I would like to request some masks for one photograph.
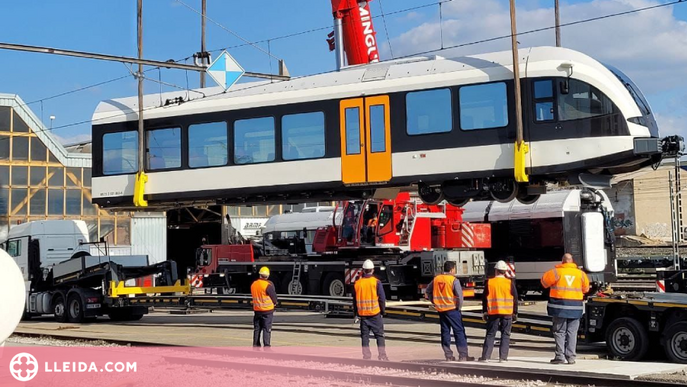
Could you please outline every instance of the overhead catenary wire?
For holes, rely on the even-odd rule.
[[[687,0],[675,0],[673,1],[621,12],[614,13],[560,24],[560,28],[576,25],[593,22],[605,19],[643,12],[674,5],[687,3]],[[458,44],[451,46],[445,47],[446,50],[468,46],[481,44],[493,41],[512,38],[510,34]],[[55,127],[41,131],[49,131],[66,128],[107,119],[112,117],[104,117],[96,120],[85,120]],[[455,0],[446,0],[432,3],[387,13],[387,15],[395,14],[436,5],[440,3],[448,3]],[[555,29],[555,26],[549,26],[517,33],[516,36],[526,35],[547,30]],[[426,54],[441,51],[441,49],[434,49],[401,56],[395,59],[407,58]],[[232,92],[232,90],[209,95],[187,101],[186,103],[202,100],[202,99]],[[338,70],[331,70],[307,75],[305,76],[313,76],[336,72]],[[146,108],[146,111],[152,109],[161,108],[156,106]],[[301,33],[297,33],[284,36],[294,36]],[[241,46],[232,46],[224,49],[240,47]],[[177,61],[178,62],[184,60],[188,60],[190,57]],[[294,77],[292,80],[298,79],[303,77]],[[319,30],[317,29],[312,29],[307,32]],[[116,113],[113,117],[120,115],[120,113]],[[278,38],[270,38],[273,40],[280,39]],[[260,82],[256,87],[262,85]]]
[[[394,56],[391,41],[389,34],[386,20],[386,16],[383,9],[383,0],[378,0],[378,2],[385,32],[386,38],[389,48],[391,58],[394,59]]]

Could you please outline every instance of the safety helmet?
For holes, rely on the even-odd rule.
[[[374,263],[369,259],[368,259],[364,261],[362,268],[365,269],[374,269]]]
[[[509,268],[505,261],[501,260],[499,260],[496,264],[495,268],[498,270],[504,271],[508,271],[509,269]]]
[[[259,270],[259,274],[261,275],[265,275],[269,276],[270,275],[270,271],[268,267],[264,266]]]

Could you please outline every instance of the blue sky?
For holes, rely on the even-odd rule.
[[[563,29],[563,45],[579,50],[624,69],[645,92],[658,116],[664,134],[675,132],[687,133],[681,124],[687,116],[687,3],[672,7]],[[130,56],[136,56],[136,0],[78,0],[64,1],[30,0],[16,1],[0,1],[1,41]],[[130,74],[124,64],[0,50],[0,93],[18,93],[26,103]],[[332,25],[330,3],[326,0],[277,1],[273,0],[208,0],[208,16],[252,42]],[[200,49],[200,16],[174,0],[144,0],[144,56],[152,60],[184,59]],[[90,134],[90,123],[70,125],[89,120],[99,100],[135,95],[137,82],[131,77],[84,91],[29,105],[50,127],[49,116],[55,115],[54,133],[67,142],[83,139]],[[507,30],[507,0],[455,0],[442,6],[444,42],[446,46],[500,35]],[[387,16],[385,22],[391,42],[390,52],[382,18],[374,19],[383,58],[389,58],[391,51],[397,56],[439,46],[439,8],[434,6]],[[284,59],[292,75],[303,75],[334,69],[334,55],[327,50],[326,29],[283,39],[275,39],[270,42],[270,51],[276,56]],[[563,22],[576,20],[656,4],[654,0],[561,1]],[[518,5],[520,31],[553,24],[552,0],[519,0]],[[248,71],[265,72],[276,71],[276,63],[254,47],[237,47],[228,50]],[[148,73],[153,78],[185,87],[198,87],[198,74],[175,70],[155,70]],[[212,50],[244,43],[208,20],[207,47]],[[373,14],[389,13],[424,4],[431,4],[436,0],[373,0],[372,5]],[[508,40],[447,52],[448,56],[507,49]],[[521,46],[554,45],[553,32],[548,31],[520,38]],[[146,93],[160,92],[160,84],[146,82]],[[190,6],[200,10],[200,0],[182,0]],[[174,90],[164,85],[162,91]],[[267,43],[258,43],[267,50]]]

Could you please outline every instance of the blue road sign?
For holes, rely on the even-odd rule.
[[[244,75],[245,71],[239,64],[227,51],[223,51],[211,64],[206,71],[215,81],[220,86],[227,90],[234,84]]]

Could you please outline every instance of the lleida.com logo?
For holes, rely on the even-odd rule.
[[[44,367],[44,372],[49,373],[96,373],[100,372],[109,373],[137,373],[137,362],[106,362],[100,367],[94,362],[85,362],[81,361],[75,362],[68,362],[45,362]],[[21,382],[27,382],[35,378],[39,370],[39,364],[36,358],[31,354],[23,352],[16,355],[10,360],[9,369],[12,377]]]
[[[39,366],[36,358],[32,355],[28,353],[19,353],[12,358],[10,362],[10,372],[13,377],[17,380],[22,382],[26,382],[31,380],[37,375]]]

